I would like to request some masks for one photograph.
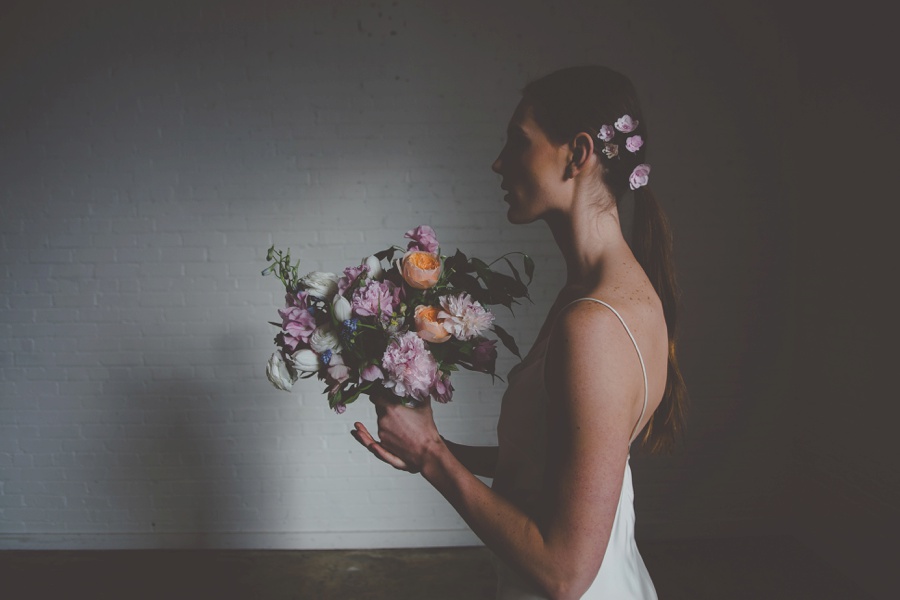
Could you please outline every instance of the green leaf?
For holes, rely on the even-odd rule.
[[[462,273],[470,273],[474,271],[474,268],[469,264],[469,260],[465,254],[461,251],[457,250],[456,254],[451,257],[448,257],[445,261],[445,268],[454,270],[454,271]]]
[[[522,358],[518,348],[513,337],[500,326],[495,324],[491,330],[496,334],[507,349],[508,349],[521,360]]]
[[[508,265],[510,268],[516,281],[522,282],[519,272],[514,266],[510,260],[504,256],[503,259]]]
[[[528,276],[528,286],[532,281],[535,267],[534,262],[532,258],[526,254],[523,254],[523,261],[526,275]]]
[[[392,263],[394,254],[399,249],[395,246],[386,249],[378,252],[373,255],[380,260],[386,260],[389,264]]]

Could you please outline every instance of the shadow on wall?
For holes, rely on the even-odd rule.
[[[126,479],[135,487],[136,521],[140,529],[160,534],[177,533],[187,547],[202,548],[208,546],[204,539],[208,533],[214,531],[222,519],[229,500],[225,482],[234,477],[233,467],[216,459],[227,446],[212,435],[209,417],[213,412],[210,408],[215,404],[216,391],[213,387],[186,380],[147,382],[137,387],[129,400],[134,410],[142,414],[142,423],[116,442],[120,449],[116,457],[132,456],[135,460],[134,472]]]
[[[264,529],[259,522],[268,518],[283,519],[273,504],[277,499],[278,493],[266,494],[266,487],[278,486],[281,467],[271,454],[280,442],[276,430],[261,430],[254,417],[267,414],[278,428],[278,407],[258,407],[256,398],[249,398],[243,388],[264,387],[262,365],[251,367],[253,356],[245,349],[247,336],[238,334],[210,336],[211,352],[216,368],[229,372],[253,370],[254,375],[245,386],[230,379],[226,385],[206,376],[197,367],[149,366],[145,381],[132,381],[122,386],[130,424],[123,425],[107,443],[112,467],[103,492],[108,497],[111,514],[129,522],[107,527],[115,532],[127,531],[144,532],[161,536],[151,547],[222,548],[222,535],[239,531]]]

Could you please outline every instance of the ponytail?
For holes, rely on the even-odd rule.
[[[632,229],[632,250],[651,282],[661,300],[668,333],[668,364],[666,384],[661,403],[650,419],[641,440],[641,447],[655,453],[662,451],[671,451],[684,428],[687,399],[687,391],[676,357],[676,335],[678,290],[675,276],[672,235],[665,213],[647,185],[634,190],[634,213]]]

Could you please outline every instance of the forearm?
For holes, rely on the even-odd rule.
[[[534,519],[473,476],[447,444],[433,451],[420,472],[452,505],[481,540],[510,565],[526,574],[551,598],[578,597],[583,590],[577,572],[577,561],[565,558],[566,539],[542,531]]]
[[[460,463],[473,474],[479,476],[493,478],[495,474],[497,461],[499,454],[499,448],[495,446],[471,446],[459,444],[443,439],[447,448]]]

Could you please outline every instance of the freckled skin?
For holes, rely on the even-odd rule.
[[[492,476],[497,449],[471,448],[445,441],[436,430],[430,403],[412,411],[385,397],[373,397],[378,418],[378,442],[360,422],[352,434],[378,458],[398,469],[421,473],[453,506],[487,546],[553,598],[579,598],[590,585],[599,569],[611,530],[621,488],[630,435],[641,413],[644,392],[642,373],[632,342],[619,321],[606,306],[582,300],[562,310],[573,300],[590,295],[614,305],[631,328],[644,357],[648,373],[648,407],[639,425],[643,429],[662,397],[666,380],[668,339],[661,303],[622,235],[614,199],[601,179],[602,166],[591,137],[584,133],[561,145],[550,141],[532,117],[531,107],[522,101],[509,121],[508,140],[491,168],[502,177],[508,220],[515,224],[543,220],[548,224],[566,263],[567,279],[551,308],[534,345],[541,343],[549,336],[545,365],[545,384],[548,394],[546,483],[539,513],[524,512],[520,497],[487,487],[473,473]]]

